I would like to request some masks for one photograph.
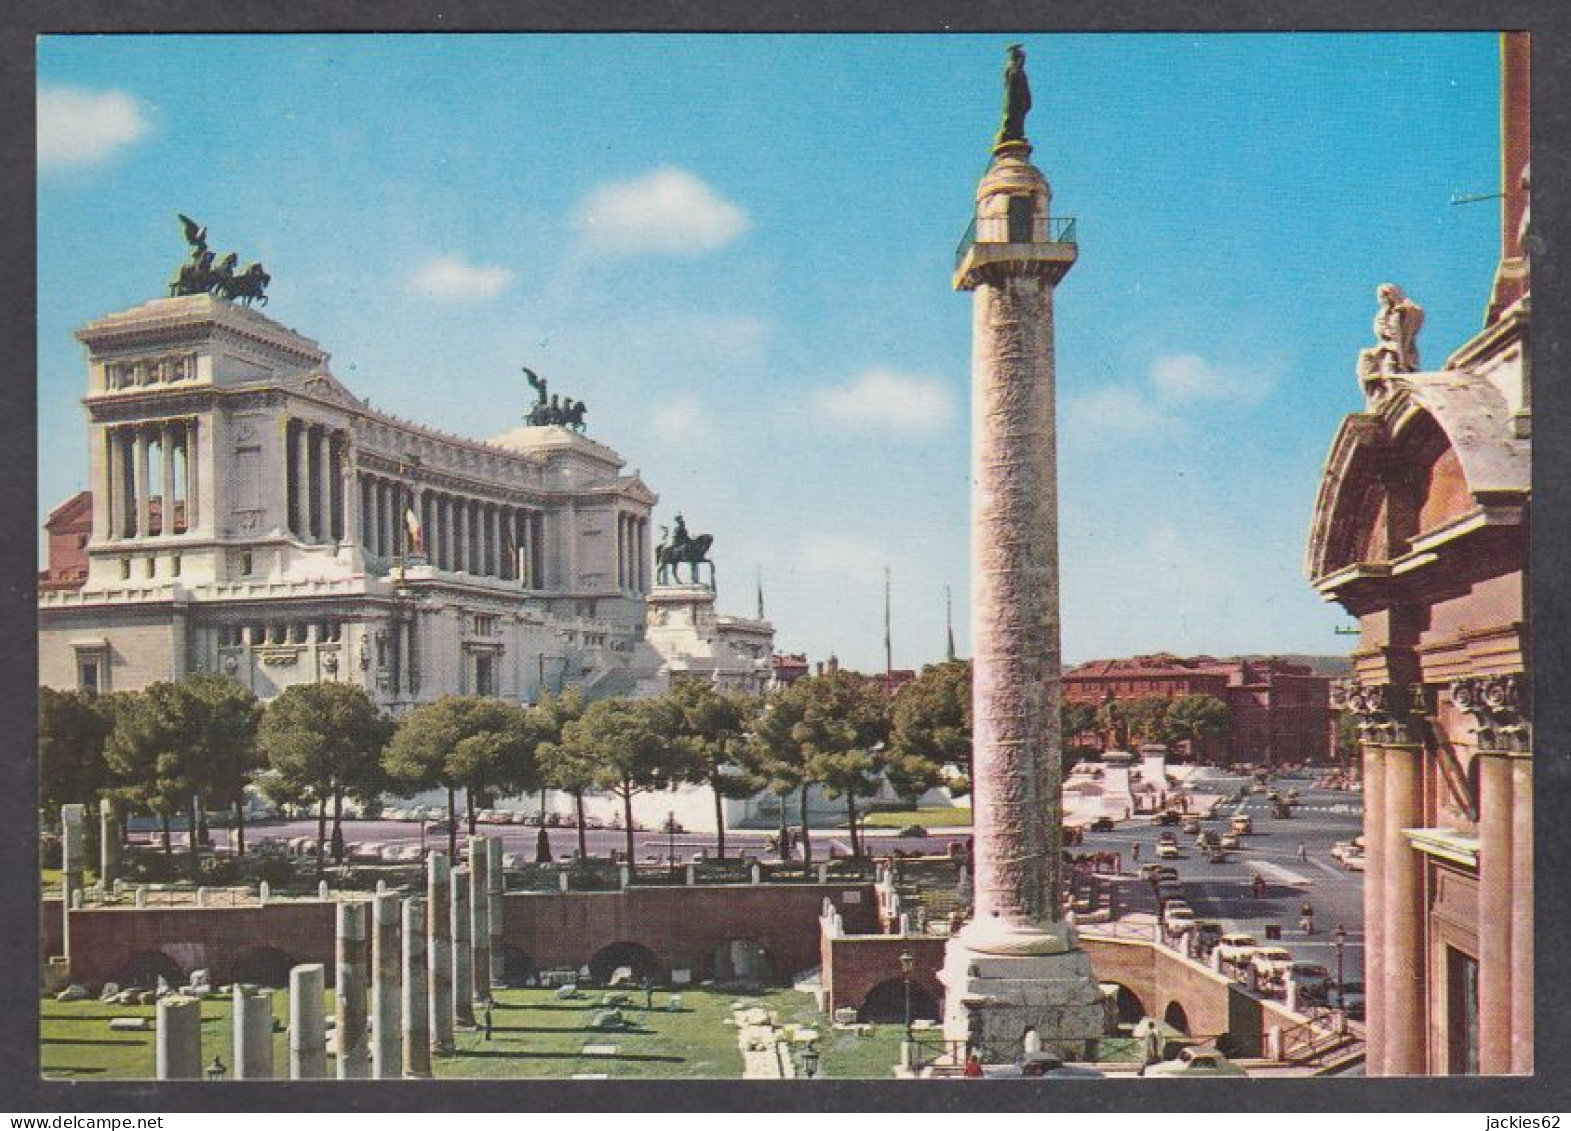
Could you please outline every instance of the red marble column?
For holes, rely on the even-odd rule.
[[[1534,1069],[1534,843],[1533,820],[1533,758],[1519,753],[1511,758],[1513,806],[1512,865],[1510,877],[1512,930],[1511,941],[1512,994],[1511,1073],[1532,1074]]]
[[[1511,1062],[1512,1004],[1511,944],[1512,940],[1513,803],[1510,758],[1501,753],[1482,753],[1480,779],[1478,944],[1479,948],[1479,1072],[1485,1075],[1508,1074]]]
[[[1423,824],[1421,760],[1424,754],[1420,746],[1402,745],[1385,748],[1385,857],[1383,865],[1384,956],[1385,1029],[1384,1074],[1391,1075],[1425,1074],[1428,1070],[1425,1032],[1426,1016],[1424,992],[1427,956],[1424,950],[1423,860],[1421,854],[1411,846],[1403,830]]]
[[[1371,1076],[1385,1075],[1386,1018],[1383,988],[1385,984],[1385,924],[1384,887],[1386,851],[1385,836],[1385,757],[1382,748],[1367,744],[1363,746],[1364,776],[1364,833],[1366,852],[1364,879],[1364,976],[1366,991],[1366,1073]]]

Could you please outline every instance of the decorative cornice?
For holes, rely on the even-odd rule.
[[[1363,684],[1353,680],[1339,680],[1332,683],[1331,701],[1333,706],[1352,714],[1359,731],[1360,741],[1365,744],[1406,746],[1422,744],[1425,717],[1430,713],[1431,699],[1429,691],[1422,685]]]

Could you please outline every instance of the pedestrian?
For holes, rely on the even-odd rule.
[[[654,984],[652,978],[645,978],[643,988],[645,996],[645,1006],[646,1010],[653,1010],[654,988]]]
[[[966,1056],[963,1072],[963,1078],[984,1078],[984,1073],[982,1064],[976,1052],[972,1051]]]
[[[1300,842],[1297,849],[1298,856],[1301,861],[1307,862],[1307,852],[1306,845],[1302,842]]]
[[[492,1039],[493,1025],[493,1012],[491,999],[487,999],[484,1003],[482,1014],[482,1028],[483,1040],[488,1042]]]
[[[1132,862],[1138,862],[1140,858],[1141,846],[1139,842],[1134,842],[1131,846],[1131,854]]]
[[[1264,898],[1266,891],[1266,882],[1261,874],[1257,873],[1253,881],[1252,887],[1254,898],[1258,900]]]

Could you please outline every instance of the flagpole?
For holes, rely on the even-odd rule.
[[[892,686],[892,650],[891,627],[891,607],[890,592],[891,588],[890,569],[886,565],[884,569],[885,579],[884,640],[886,656],[886,695],[890,693]]]

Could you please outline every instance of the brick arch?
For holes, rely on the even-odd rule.
[[[631,967],[634,982],[639,982],[657,977],[660,973],[662,963],[654,951],[641,943],[625,940],[619,940],[602,946],[588,959],[592,979],[599,982],[607,982],[618,967]]]
[[[1170,1027],[1186,1035],[1190,1034],[1190,1023],[1188,1014],[1181,1002],[1175,999],[1169,1002],[1163,1013],[1163,1021]]]
[[[185,981],[185,972],[174,958],[160,950],[139,950],[128,955],[109,975],[104,981],[117,983],[122,987],[135,987],[155,988],[158,977],[162,977],[172,986],[178,986]]]
[[[716,945],[711,953],[711,975],[717,982],[750,980],[766,983],[775,982],[781,977],[769,948],[755,938],[735,934]],[[752,962],[751,969],[738,966],[735,955],[729,953],[735,944],[744,944],[756,952],[749,958],[744,955],[744,962]]]
[[[1133,1024],[1148,1016],[1148,1010],[1139,994],[1124,984],[1116,982],[1105,982],[1101,984],[1115,990],[1114,999],[1120,1023]]]
[[[880,982],[869,990],[858,1007],[858,1020],[864,1022],[900,1023],[904,1020],[907,981],[897,977]],[[941,995],[932,992],[926,979],[913,976],[909,981],[912,1020],[936,1020],[940,1018]]]

